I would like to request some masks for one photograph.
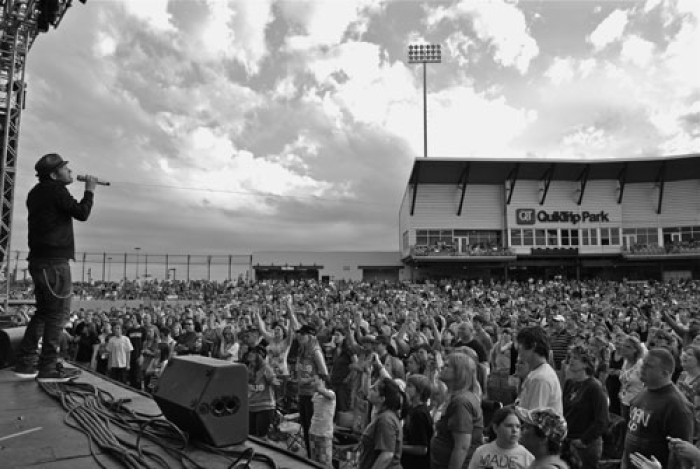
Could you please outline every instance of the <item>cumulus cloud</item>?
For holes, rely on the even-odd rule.
[[[427,24],[435,29],[442,21],[451,20],[461,20],[466,19],[470,21],[475,35],[479,40],[493,47],[493,60],[506,67],[513,67],[521,73],[526,73],[532,60],[540,53],[536,42],[529,33],[528,27],[523,13],[515,4],[501,0],[491,0],[483,2],[474,2],[470,0],[462,0],[450,7],[441,7],[430,10],[427,19]],[[455,36],[447,40],[458,45],[462,32],[454,31]],[[457,53],[461,47],[452,47]]]
[[[621,10],[615,10],[600,23],[588,38],[588,42],[592,44],[596,50],[600,50],[604,48],[608,45],[620,39],[623,34],[628,21],[628,12]]]

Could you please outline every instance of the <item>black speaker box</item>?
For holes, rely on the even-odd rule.
[[[25,326],[21,327],[15,327],[4,329],[0,329],[0,368],[4,368],[8,366],[14,365],[19,346],[26,330]]]
[[[239,444],[248,438],[248,387],[247,366],[201,356],[179,356],[169,361],[158,382],[154,392],[154,398],[166,418],[175,424],[182,430],[189,433],[191,438],[207,442],[217,447]]]

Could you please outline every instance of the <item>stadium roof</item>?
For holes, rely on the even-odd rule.
[[[409,184],[503,184],[508,180],[561,180],[576,181],[584,179],[591,180],[621,180],[627,183],[635,183],[700,179],[700,154],[657,158],[578,160],[525,158],[517,160],[509,159],[448,158],[416,158],[409,179]]]

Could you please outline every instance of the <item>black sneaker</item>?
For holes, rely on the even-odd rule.
[[[81,370],[74,368],[64,368],[62,364],[58,363],[53,370],[38,372],[37,381],[43,383],[62,383],[67,382],[80,376]]]
[[[19,364],[15,366],[14,371],[15,376],[20,379],[32,379],[36,378],[38,374],[38,370],[35,366],[27,365],[19,365]]]

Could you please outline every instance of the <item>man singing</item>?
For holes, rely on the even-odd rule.
[[[58,361],[59,337],[69,317],[72,292],[71,274],[69,261],[75,257],[75,250],[72,220],[86,221],[91,212],[97,179],[91,176],[86,177],[84,195],[80,202],[75,200],[65,187],[73,182],[71,171],[60,155],[53,153],[45,155],[36,163],[35,168],[39,181],[29,193],[27,200],[28,218],[29,270],[33,281],[36,301],[36,311],[27,327],[19,350],[15,372],[16,376],[26,379],[36,378],[40,382],[65,382],[78,376],[80,370],[63,368]],[[38,351],[39,338],[44,338],[40,357]]]

